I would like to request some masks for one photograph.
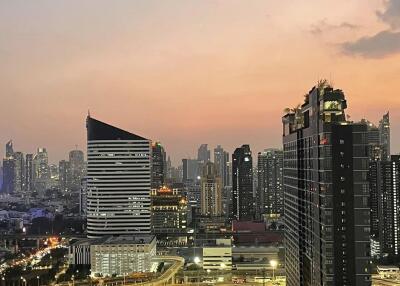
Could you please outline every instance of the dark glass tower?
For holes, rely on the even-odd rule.
[[[370,224],[369,191],[367,179],[368,163],[366,125],[347,122],[345,115],[346,101],[342,91],[331,87],[325,82],[321,82],[306,95],[304,104],[289,111],[283,118],[284,167],[283,167],[285,235],[285,253],[287,282],[288,286],[334,285],[339,286],[347,285],[358,286],[371,285],[370,262]]]
[[[237,148],[232,155],[232,220],[253,220],[255,217],[255,206],[253,190],[253,179],[252,156],[251,150],[249,145],[242,145],[242,147]]]
[[[151,142],[147,139],[120,129],[97,120],[88,116],[87,121],[87,156],[88,160],[87,173],[87,229],[89,238],[93,238],[110,235],[146,234],[150,233],[151,220],[150,213],[151,167]]]
[[[166,157],[164,149],[162,145],[158,142],[154,142],[152,145],[152,189],[157,189],[161,188],[164,184],[165,179],[165,175],[164,171],[166,170],[165,164],[166,165]]]
[[[258,174],[258,199],[257,204],[261,214],[274,215],[283,215],[283,202],[282,179],[283,155],[283,151],[278,149],[268,149],[258,153],[258,166],[257,170]]]

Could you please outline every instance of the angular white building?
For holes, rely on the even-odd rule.
[[[151,175],[151,141],[147,139],[97,120],[88,116],[87,121],[87,215],[87,224],[88,238],[96,238],[107,236],[149,234],[151,225],[150,205]]]

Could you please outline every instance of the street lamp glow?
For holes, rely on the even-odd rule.
[[[270,264],[272,268],[276,268],[278,264],[279,263],[275,260],[271,260],[270,263]]]
[[[199,264],[201,260],[200,259],[199,257],[195,257],[194,259],[194,263],[197,264]]]

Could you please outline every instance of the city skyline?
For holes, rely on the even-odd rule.
[[[92,114],[124,129],[131,130],[162,143],[175,166],[184,158],[195,158],[199,143],[208,143],[211,148],[221,144],[231,154],[237,146],[248,143],[255,154],[265,149],[281,146],[281,118],[284,107],[292,107],[294,102],[321,78],[327,78],[346,93],[350,108],[348,113],[355,122],[365,117],[376,124],[387,110],[391,111],[392,153],[399,153],[400,115],[394,111],[400,107],[400,98],[393,94],[398,80],[396,76],[400,67],[398,48],[399,26],[395,1],[356,1],[350,4],[346,1],[306,1],[273,3],[269,1],[254,1],[250,4],[236,1],[224,5],[224,1],[146,2],[115,2],[112,7],[101,1],[76,4],[65,1],[43,1],[41,5],[16,1],[0,3],[1,24],[0,83],[3,102],[0,111],[6,120],[0,121],[0,141],[3,145],[11,138],[15,143],[15,150],[33,154],[37,147],[46,147],[52,164],[67,158],[68,151],[76,148],[85,150],[85,134],[82,127],[88,108]],[[380,47],[372,42],[378,38],[386,47]],[[2,147],[0,157],[5,155]]]

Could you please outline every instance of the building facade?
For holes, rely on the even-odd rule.
[[[371,285],[370,254],[370,224],[369,191],[367,179],[368,163],[366,124],[354,124],[347,122],[344,111],[347,106],[343,91],[335,90],[324,82],[320,82],[318,86],[314,88],[306,95],[304,104],[288,112],[283,118],[283,135],[284,157],[283,166],[285,237],[285,267],[288,286],[325,285],[353,285]]]
[[[282,185],[283,155],[283,151],[278,149],[268,149],[258,153],[258,169],[257,167],[258,175],[258,206],[261,214],[274,215],[283,215],[283,192]]]
[[[151,179],[151,142],[147,139],[112,126],[88,116],[87,121],[87,225],[88,238],[92,238],[110,235],[149,234],[151,225],[150,203]]]
[[[166,169],[166,156],[165,151],[162,145],[158,142],[153,142],[152,147],[152,189],[157,189],[161,188],[164,184],[166,175],[165,173]]]
[[[253,177],[252,154],[249,145],[243,145],[238,148],[237,147],[232,156],[232,212],[231,216],[233,220],[253,220],[255,217],[255,206],[253,190]]]
[[[156,256],[156,240],[154,236],[146,235],[148,236],[130,236],[108,237],[100,241],[96,241],[90,246],[91,276],[94,277],[110,277],[114,275],[120,276],[127,275],[134,272],[150,272],[153,258]]]
[[[152,232],[157,235],[161,234],[178,233],[182,233],[186,232],[187,222],[187,217],[188,205],[186,197],[180,193],[178,189],[172,189],[165,186],[158,189],[152,189],[151,194],[151,204],[152,226]]]
[[[201,179],[201,215],[204,216],[211,216],[209,217],[221,216],[223,215],[222,204],[222,181],[220,176],[218,172],[217,165],[209,161],[205,163],[203,167],[203,171]]]

